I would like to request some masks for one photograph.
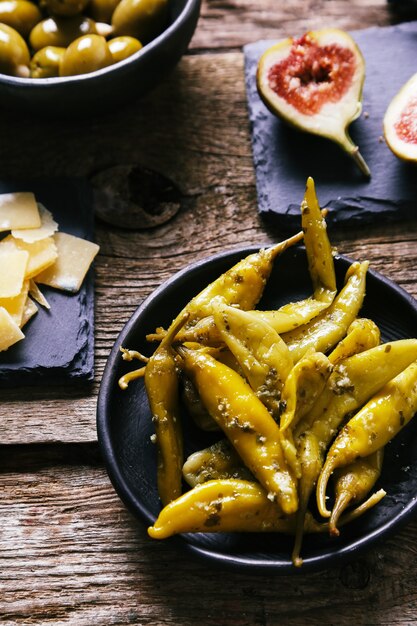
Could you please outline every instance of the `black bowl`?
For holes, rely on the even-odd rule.
[[[170,0],[170,24],[160,35],[129,58],[114,65],[88,74],[58,78],[37,79],[12,77],[0,74],[0,105],[6,108],[56,117],[77,115],[94,112],[98,114],[112,110],[131,99],[145,94],[162,80],[177,63],[186,50],[195,30],[199,16],[201,0]]]
[[[155,448],[149,439],[153,431],[149,408],[142,380],[135,381],[123,392],[118,385],[118,378],[133,367],[122,360],[119,346],[135,349],[148,354],[151,349],[144,336],[160,325],[167,326],[189,299],[236,262],[259,248],[245,248],[219,255],[198,263],[180,272],[156,290],[136,311],[119,336],[110,355],[104,372],[98,399],[97,420],[98,438],[110,478],[120,497],[136,516],[149,525],[153,523],[161,508],[156,486]],[[212,563],[256,571],[285,574],[320,569],[339,564],[363,551],[410,519],[417,507],[417,426],[411,422],[387,447],[379,486],[385,488],[387,495],[376,507],[343,529],[339,538],[314,535],[305,537],[302,552],[304,562],[302,568],[295,568],[291,562],[292,539],[278,534],[248,534],[234,533],[185,535],[171,539],[195,554],[209,558]],[[383,342],[415,336],[417,325],[417,302],[393,282],[371,270],[368,274],[366,296],[361,315],[372,318],[380,327]],[[259,308],[270,309],[312,294],[304,247],[289,249],[277,259]],[[197,429],[185,416],[185,455],[213,443],[213,437]],[[352,261],[339,255],[335,260],[338,283],[342,284],[345,273]]]

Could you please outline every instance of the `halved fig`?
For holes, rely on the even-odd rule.
[[[336,142],[352,157],[365,175],[370,176],[369,168],[348,133],[349,124],[360,115],[362,109],[361,100],[363,84],[365,76],[365,63],[359,48],[349,34],[339,29],[325,29],[308,32],[298,39],[289,38],[270,47],[262,56],[259,62],[257,72],[257,87],[260,96],[271,112],[301,130],[325,137]]]
[[[405,160],[417,162],[417,75],[415,73],[401,89],[393,99],[386,110],[383,123],[385,137],[387,144],[394,154],[400,158]]]

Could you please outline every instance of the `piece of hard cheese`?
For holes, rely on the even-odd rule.
[[[7,235],[0,243],[0,250],[6,246],[13,246],[14,249],[26,251],[29,256],[25,274],[26,279],[32,278],[54,263],[58,254],[56,246],[53,237],[47,237],[43,239],[29,243],[22,240],[14,238],[12,235]]]
[[[58,256],[54,264],[36,276],[36,282],[44,284],[59,289],[76,293],[80,288],[86,274],[94,258],[99,250],[99,246],[93,242],[62,232],[57,232],[54,236],[55,244],[57,248]]]
[[[0,246],[0,298],[9,298],[17,296],[21,292],[29,256],[28,252],[24,250],[19,250],[7,245]]]
[[[0,194],[0,232],[15,229],[37,228],[41,226],[41,218],[39,214],[38,206],[33,192],[16,192],[14,193]]]
[[[51,237],[58,229],[58,224],[54,219],[52,213],[45,208],[41,203],[38,203],[38,208],[41,221],[41,226],[37,228],[23,229],[14,229],[10,232],[15,239],[20,239],[28,243],[36,242],[47,237]]]
[[[0,351],[6,350],[8,348],[12,345],[24,338],[24,334],[8,312],[4,307],[0,307]]]
[[[0,307],[5,308],[19,327],[21,327],[23,314],[25,309],[28,296],[29,284],[29,280],[24,280],[21,292],[17,296],[10,298],[0,298]]]

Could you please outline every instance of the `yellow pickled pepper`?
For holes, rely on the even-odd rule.
[[[326,500],[327,484],[330,476],[336,468],[345,466],[359,458],[368,456],[384,446],[407,424],[417,411],[417,361],[414,361],[373,396],[362,409],[352,417],[339,433],[327,454],[326,460],[317,483],[317,503],[320,513],[324,517],[329,517],[332,513],[327,509]]]
[[[265,488],[271,498],[277,501],[284,512],[288,514],[295,512],[298,506],[296,482],[286,463],[280,442],[278,425],[250,387],[239,374],[204,351],[191,350],[181,347],[177,348],[183,359],[183,368],[193,381],[204,404],[212,417],[219,425],[247,467]]]

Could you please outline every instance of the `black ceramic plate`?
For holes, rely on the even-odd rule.
[[[126,505],[148,525],[152,524],[161,509],[156,487],[155,449],[149,438],[153,432],[150,413],[142,380],[135,381],[123,392],[118,385],[118,378],[132,367],[132,363],[126,364],[120,356],[120,345],[149,354],[150,347],[144,336],[160,325],[167,326],[189,299],[236,262],[258,248],[246,248],[225,253],[196,264],[180,272],[156,290],[136,311],[119,336],[107,362],[99,394],[97,421],[99,442],[114,487]],[[210,559],[214,564],[232,566],[253,571],[287,573],[330,567],[356,555],[409,520],[417,506],[415,495],[417,488],[417,426],[411,422],[387,448],[380,484],[388,494],[375,508],[343,530],[339,538],[331,539],[327,535],[306,537],[302,552],[304,563],[301,569],[294,568],[290,560],[292,539],[278,534],[187,534],[170,540],[178,543],[192,552]],[[370,270],[367,282],[367,293],[361,315],[370,317],[379,325],[384,341],[415,336],[417,327],[417,302],[403,290],[382,276]],[[311,288],[304,247],[288,249],[276,262],[259,308],[273,309],[289,301],[311,295]],[[215,439],[194,427],[184,415],[185,451],[187,455],[212,443]],[[351,260],[337,256],[335,261],[338,280],[340,285]]]

